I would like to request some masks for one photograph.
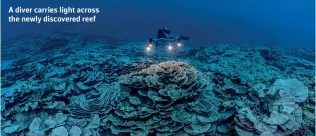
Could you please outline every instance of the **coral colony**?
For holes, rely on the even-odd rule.
[[[226,45],[211,45],[204,48],[185,48],[173,52],[163,51],[149,54],[144,47],[145,42],[136,42],[105,38],[83,37],[69,33],[58,33],[49,35],[20,37],[4,43],[2,49],[2,63],[1,136],[46,136],[110,136],[115,135],[130,136],[195,136],[227,135],[256,136],[315,135],[314,94],[314,62],[304,58],[313,58],[307,52],[288,50],[277,51],[272,49],[258,46]]]

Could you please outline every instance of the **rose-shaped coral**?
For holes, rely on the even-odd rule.
[[[120,101],[114,111],[115,114],[110,118],[113,124],[111,127],[112,133],[116,134],[123,133],[127,133],[133,135],[146,135],[150,134],[163,135],[175,135],[188,134],[192,135],[203,134],[211,134],[216,131],[216,127],[213,122],[217,120],[218,113],[217,108],[212,102],[212,98],[214,98],[212,91],[206,80],[192,67],[182,62],[161,62],[163,63],[152,65],[149,67],[122,77],[121,84],[121,90]]]
[[[93,91],[92,91],[88,94],[82,94],[78,96],[73,96],[71,100],[71,104],[70,113],[75,117],[88,117],[92,115],[94,113],[98,113],[102,112],[103,114],[107,114],[111,108],[111,102],[115,101],[117,96],[118,90],[114,87],[116,86],[111,86],[107,84],[103,84],[97,88],[95,92]]]
[[[308,95],[308,90],[301,82],[296,79],[288,79],[286,80],[278,79],[269,89],[267,93],[261,100],[258,104],[256,108],[250,107],[243,108],[239,110],[235,120],[237,124],[235,128],[239,135],[288,135],[300,129],[303,120],[302,117],[302,110],[296,102],[301,102],[305,101]]]

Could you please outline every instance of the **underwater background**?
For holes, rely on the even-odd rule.
[[[6,0],[2,2],[2,11],[7,11],[9,6],[36,7],[56,7],[60,6],[67,7],[91,7],[100,8],[100,12],[97,16],[97,20],[94,24],[86,23],[48,23],[44,24],[14,23],[7,22],[8,12],[2,12],[2,29],[2,38],[5,39],[23,34],[36,33],[42,33],[54,31],[69,31],[77,33],[90,34],[123,38],[127,38],[133,40],[143,40],[154,35],[158,28],[167,27],[176,33],[191,36],[191,41],[195,46],[200,45],[219,43],[266,44],[272,43],[285,46],[314,46],[315,17],[314,6],[314,0],[307,0],[303,1],[293,0],[281,0],[275,1],[271,0],[259,1],[244,0],[238,1],[212,1],[204,0],[197,2],[186,0],[175,0],[171,1],[165,0],[140,1],[120,0],[109,0],[103,1],[99,0],[83,1],[67,0],[69,1],[58,2],[51,0],[44,2],[37,0],[31,0],[27,1],[21,0]]]
[[[1,71],[1,135],[6,136],[129,136],[213,136],[228,136],[232,135],[249,136],[315,136],[315,130],[315,34],[314,1],[281,0],[253,1],[248,0],[234,1],[202,1],[196,2],[184,0],[136,1],[121,0],[93,1],[65,1],[61,2],[32,0],[25,0],[2,1],[2,11],[7,11],[9,6],[36,7],[48,7],[63,6],[100,8],[96,23],[45,23],[41,24],[23,23],[7,23],[8,13],[2,12]],[[156,36],[157,30],[167,26],[174,35],[178,33],[191,38],[187,41],[183,41],[182,46],[169,50],[164,45],[147,52],[148,38]]]

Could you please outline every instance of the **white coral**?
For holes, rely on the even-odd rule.
[[[280,124],[282,124],[289,120],[295,108],[295,103],[294,98],[289,91],[281,90],[279,92],[280,99],[275,100],[272,105],[271,110],[272,108],[272,111],[269,118],[266,120],[264,120],[264,122],[275,125]]]
[[[309,90],[308,89],[302,82],[296,79],[290,79],[282,80],[284,79],[280,79],[276,80],[272,87],[268,90],[273,91],[269,93],[274,93],[279,90],[285,90],[291,92],[292,95],[294,96],[295,102],[303,102],[307,99]]]
[[[308,95],[308,89],[301,82],[296,79],[286,79],[288,80],[277,79],[273,85],[269,90],[264,98],[262,98],[266,100],[263,103],[266,107],[259,103],[259,109],[244,108],[239,110],[236,118],[235,119],[237,124],[235,128],[239,135],[251,134],[258,135],[287,135],[291,134],[297,130],[301,129],[301,123],[303,122],[302,115],[302,110],[296,102],[301,102],[305,101]],[[264,108],[269,109],[270,113],[267,116],[265,111],[260,110],[260,108]]]

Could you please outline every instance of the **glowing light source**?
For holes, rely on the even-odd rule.
[[[152,49],[149,47],[147,47],[146,50],[149,51]]]
[[[177,46],[180,47],[181,47],[181,43],[177,43]]]
[[[170,44],[168,47],[168,50],[172,50],[173,48]]]
[[[149,47],[152,47],[152,44],[149,44]]]

